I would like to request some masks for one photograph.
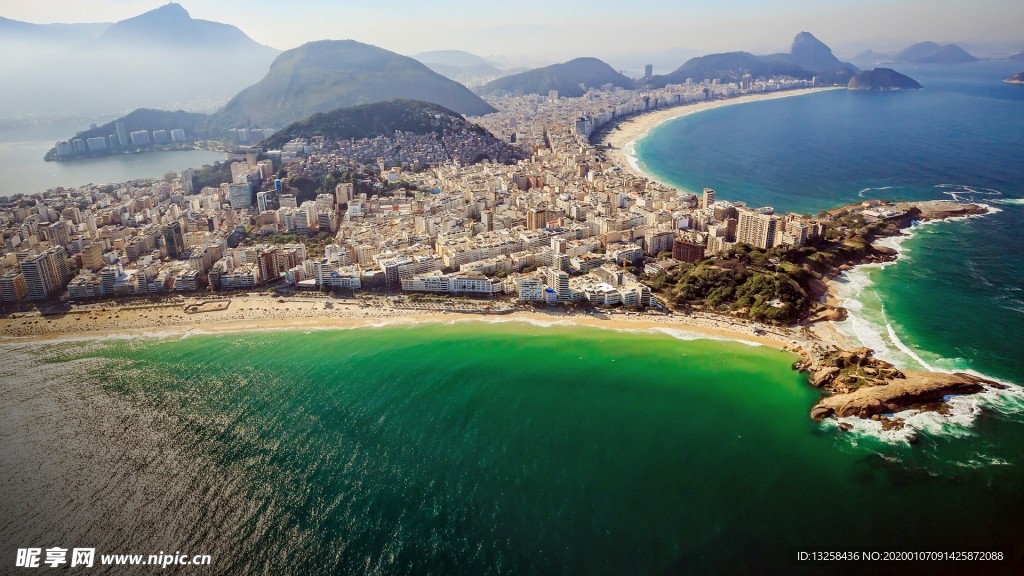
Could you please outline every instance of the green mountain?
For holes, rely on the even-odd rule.
[[[862,91],[887,91],[923,88],[918,82],[907,76],[888,68],[876,68],[871,70],[861,72],[851,79],[848,85],[848,89]]]
[[[647,85],[654,88],[659,88],[669,84],[681,84],[691,77],[696,83],[708,79],[720,79],[724,82],[735,82],[740,80],[745,73],[755,78],[762,78],[780,76],[787,76],[800,79],[811,79],[815,74],[795,64],[773,60],[767,60],[746,52],[730,52],[732,53],[715,54],[693,58],[671,73],[649,79]]]
[[[895,61],[924,64],[945,64],[975,62],[979,60],[955,44],[941,45],[931,41],[917,43],[897,53],[895,57]]]
[[[635,88],[634,82],[614,69],[606,63],[596,58],[578,58],[570,61],[503,77],[488,83],[478,89],[479,93],[486,95],[504,93],[537,94],[545,95],[552,90],[557,90],[560,96],[571,97],[583,96],[589,88],[596,88],[608,84],[617,87],[630,89]]]
[[[266,148],[279,148],[294,138],[320,136],[333,140],[371,138],[384,135],[388,136],[398,131],[420,134],[447,130],[467,129],[482,134],[487,133],[484,129],[465,120],[461,115],[436,104],[410,100],[391,100],[314,114],[279,131],[261,144]]]
[[[399,98],[414,99],[435,103],[465,115],[481,115],[494,112],[493,108],[463,86],[432,71],[420,62],[384,49],[350,40],[340,41],[327,40],[309,43],[281,54],[271,65],[269,72],[262,80],[239,93],[215,114],[217,123],[230,127],[280,127],[318,112]]]

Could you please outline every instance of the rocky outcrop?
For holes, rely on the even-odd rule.
[[[840,417],[854,416],[864,418],[916,408],[942,407],[944,398],[950,395],[974,394],[982,391],[988,386],[997,384],[979,377],[962,373],[951,374],[915,371],[907,371],[891,378],[878,380],[848,392],[835,394],[825,398],[812,409],[811,417],[818,420],[833,415]],[[833,378],[833,384],[839,383],[839,378]]]
[[[916,208],[919,213],[920,220],[933,220],[982,214],[988,211],[985,207],[974,204],[960,204],[955,202],[944,200],[935,200],[910,203],[896,203],[897,209],[906,210]]]

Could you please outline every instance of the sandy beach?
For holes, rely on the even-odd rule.
[[[554,325],[582,326],[618,330],[661,331],[683,338],[729,340],[793,351],[829,345],[841,346],[842,335],[830,330],[816,330],[813,338],[795,328],[760,325],[722,316],[700,313],[693,314],[633,313],[606,310],[550,312],[505,301],[464,301],[451,304],[396,302],[388,298],[341,299],[322,297],[296,297],[286,299],[268,296],[246,295],[227,299],[212,300],[188,299],[182,302],[119,305],[109,302],[78,308],[63,314],[41,315],[37,313],[19,314],[0,319],[0,343],[88,339],[152,337],[182,337],[187,335],[276,330],[345,329],[426,323],[482,322],[524,322],[540,327]],[[187,312],[203,302],[215,302],[221,304],[206,312]]]
[[[822,87],[792,90],[762,94],[747,95],[729,99],[701,102],[659,110],[631,117],[618,124],[614,124],[603,130],[595,144],[601,146],[609,146],[607,153],[609,161],[641,178],[656,179],[651,175],[641,172],[630,160],[628,152],[633,143],[659,124],[678,118],[721,107],[773,99],[799,96],[817,92],[840,89],[845,89],[845,87]]]

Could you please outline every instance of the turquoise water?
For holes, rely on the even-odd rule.
[[[662,180],[693,191],[712,186],[722,198],[813,214],[835,206],[871,198],[910,200],[950,198],[988,203],[997,213],[982,218],[926,226],[901,245],[906,255],[896,264],[854,272],[842,293],[857,317],[843,326],[844,331],[904,367],[970,370],[1013,382],[1024,383],[1024,365],[1018,353],[1024,349],[1024,251],[1014,232],[1024,224],[1024,89],[1000,81],[1011,73],[1005,63],[984,62],[949,68],[925,66],[900,70],[923,83],[924,90],[893,93],[828,92],[722,108],[665,123],[636,145],[637,156],[646,169]]]
[[[796,564],[797,551],[818,549],[999,549],[1020,559],[1024,537],[1024,448],[1018,420],[1024,400],[1005,400],[956,436],[943,429],[924,433],[917,447],[846,433],[812,422],[806,414],[818,395],[791,366],[793,354],[734,343],[677,339],[665,334],[511,324],[464,324],[340,331],[284,332],[68,345],[0,351],[0,428],[3,558],[13,557],[13,542],[78,545],[86,540],[106,552],[173,550],[212,554],[217,574],[738,574],[817,573],[821,568]]]

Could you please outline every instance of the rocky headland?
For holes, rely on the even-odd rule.
[[[816,420],[832,417],[856,417],[881,421],[884,429],[900,428],[904,425],[900,420],[886,415],[912,409],[942,411],[948,408],[944,400],[949,396],[979,393],[989,388],[1002,389],[1004,385],[969,374],[920,371],[901,371],[892,364],[873,356],[873,351],[867,348],[848,350],[816,345],[802,352],[802,358],[793,368],[809,373],[809,383],[827,394],[812,410],[809,415]],[[937,220],[983,214],[988,211],[985,206],[942,201],[891,204],[897,215],[870,225],[870,230],[859,229],[856,235],[868,242],[867,249],[855,252],[857,256],[835,267],[836,276],[858,265],[896,260],[897,251],[872,243],[878,238],[902,235],[904,230],[916,221]],[[812,321],[838,321],[846,318],[846,310],[833,303],[824,307]],[[845,207],[831,212],[840,213],[857,207]]]

